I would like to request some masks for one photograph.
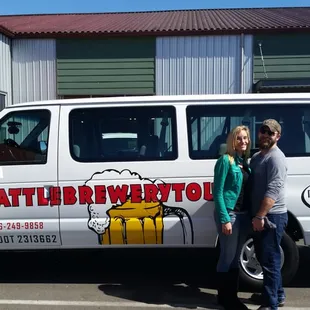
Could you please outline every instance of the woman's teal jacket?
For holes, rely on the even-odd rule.
[[[213,196],[215,204],[215,208],[218,213],[221,223],[226,223],[230,221],[229,211],[233,210],[235,206],[241,190],[243,179],[243,175],[241,170],[238,164],[244,161],[238,156],[236,156],[234,161],[231,163],[227,154],[223,154],[217,161],[214,170],[214,179]]]

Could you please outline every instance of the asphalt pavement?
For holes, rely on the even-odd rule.
[[[183,309],[221,309],[216,305],[215,274],[216,257],[214,251],[198,249],[194,250],[157,249],[134,249],[118,250],[111,249],[96,251],[77,251],[30,253],[1,253],[0,309],[66,309],[138,309],[170,309],[174,308]],[[286,288],[287,296],[287,306],[282,309],[310,309],[310,247],[300,246],[300,269],[291,284]],[[251,309],[257,309],[258,305],[252,305],[249,299],[251,293],[244,286],[240,295]]]

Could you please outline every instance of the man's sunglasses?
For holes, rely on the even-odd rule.
[[[265,134],[266,133],[270,136],[274,136],[275,134],[275,132],[273,132],[269,129],[267,128],[261,127],[259,131],[260,131],[261,134]]]

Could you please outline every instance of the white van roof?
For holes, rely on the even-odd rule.
[[[293,100],[296,103],[310,103],[310,93],[274,93],[270,94],[253,93],[249,94],[223,94],[215,95],[217,94],[209,95],[174,95],[160,96],[156,95],[152,96],[108,97],[94,98],[61,99],[38,101],[19,103],[7,107],[10,108],[25,106],[35,106],[42,105],[40,106],[53,105],[76,105],[99,104],[106,103],[107,105],[126,104],[144,104],[146,103],[160,105],[165,105],[174,103],[187,105],[189,103],[202,103],[214,104],[220,102],[224,104],[231,104],[231,102],[246,103],[250,100],[252,104],[259,104],[268,101],[271,103],[292,103]]]

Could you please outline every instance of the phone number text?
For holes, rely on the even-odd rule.
[[[19,230],[23,229],[30,230],[43,230],[44,228],[44,223],[42,222],[0,222],[0,231],[3,230]]]

